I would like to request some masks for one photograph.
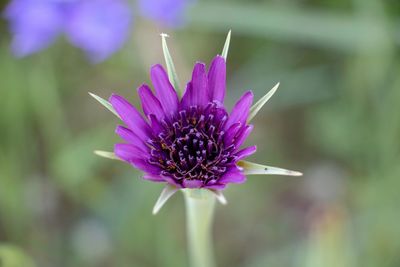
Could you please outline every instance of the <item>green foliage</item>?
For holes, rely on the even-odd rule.
[[[36,266],[31,258],[23,251],[19,248],[11,245],[6,245],[2,244],[1,246],[0,244],[0,266],[3,267],[34,267]]]

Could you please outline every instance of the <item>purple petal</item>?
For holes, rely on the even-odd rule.
[[[161,103],[164,110],[165,114],[172,114],[176,112],[178,108],[178,103],[179,103],[177,94],[170,82],[167,74],[161,65],[157,64],[151,68],[151,78],[157,97]]]
[[[245,148],[237,152],[235,156],[238,158],[236,160],[238,161],[242,159],[251,155],[256,152],[256,146],[252,146]]]
[[[129,161],[135,168],[139,169],[148,174],[153,175],[160,175],[161,171],[162,170],[158,167],[149,163],[144,159],[140,158],[134,158]]]
[[[247,125],[241,129],[235,138],[234,143],[236,148],[240,148],[240,147],[244,142],[250,134],[252,131],[254,127],[253,125]]]
[[[226,184],[229,183],[242,183],[246,181],[246,178],[244,174],[236,167],[237,168],[232,168],[232,169],[227,171],[218,181],[220,183]]]
[[[63,10],[58,4],[52,1],[13,0],[7,7],[4,14],[10,25],[10,30],[13,35],[12,48],[13,52],[16,56],[21,57],[37,52],[49,46],[61,32],[65,18]]]
[[[163,130],[162,126],[160,125],[159,121],[155,116],[154,114],[150,114],[149,117],[150,117],[151,127],[153,131],[154,134],[157,135]]]
[[[151,90],[147,85],[143,84],[138,89],[138,94],[139,94],[142,105],[143,110],[147,117],[151,114],[154,114],[158,119],[162,119],[165,115],[160,102],[153,94]]]
[[[206,71],[206,67],[204,63],[196,63],[193,70],[191,83],[193,88],[191,96],[189,99],[191,100],[191,105],[200,106],[204,106],[209,102],[210,102],[208,90],[208,83]]]
[[[182,183],[182,186],[185,188],[198,188],[202,187],[203,183],[201,180],[188,180],[184,179]]]
[[[169,176],[163,175],[162,174],[162,178],[168,183],[178,188],[182,188],[182,184],[181,186],[180,184],[176,182],[176,180]]]
[[[114,148],[114,152],[116,156],[125,161],[129,161],[128,162],[136,158],[139,158],[143,156],[143,151],[133,145],[129,144],[115,144]]]
[[[243,95],[238,101],[233,108],[231,113],[225,126],[225,129],[227,129],[234,123],[239,122],[243,124],[243,126],[246,122],[253,99],[253,93],[250,91],[246,91]]]
[[[230,145],[234,142],[234,138],[235,136],[241,128],[241,123],[239,122],[232,124],[226,132],[224,136],[224,142],[225,146],[229,146]]]
[[[209,185],[204,186],[204,188],[216,190],[223,190],[226,186],[226,184],[217,184],[219,183],[215,184]]]
[[[189,82],[186,86],[186,88],[182,97],[180,105],[181,107],[179,108],[183,109],[186,109],[190,107],[192,102],[191,98],[193,94],[193,87],[191,82]]]
[[[137,112],[136,108],[123,98],[123,97],[113,94],[109,100],[113,107],[127,126],[142,140],[145,141],[151,136],[151,130],[149,126],[138,111]]]
[[[89,1],[76,1],[73,8],[69,14],[66,27],[66,33],[71,43],[85,51],[93,62],[99,62],[104,60],[122,47],[130,32],[131,14],[130,8],[124,0],[93,0]]]
[[[144,153],[149,151],[149,147],[134,133],[129,129],[125,127],[121,126],[117,126],[115,133],[121,137],[124,140],[128,142],[141,149]]]
[[[223,104],[226,90],[226,64],[224,58],[218,55],[213,60],[210,67],[208,74],[208,80],[209,92],[211,99],[211,100],[215,100]]]
[[[209,102],[208,89],[206,74],[205,69],[205,65],[202,63],[197,63],[194,68],[191,82],[188,83],[185,91],[181,101],[181,108],[187,108],[191,106],[205,106]]]
[[[144,174],[143,179],[155,182],[165,182],[165,181],[160,175]]]

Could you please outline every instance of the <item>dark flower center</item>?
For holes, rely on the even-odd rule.
[[[227,119],[227,114],[224,108],[220,107],[215,103],[209,103],[207,107],[203,109],[195,106],[182,110],[172,120],[164,120],[161,122],[163,129],[157,137],[148,141],[151,148],[151,157],[148,162],[162,168],[162,175],[173,177],[179,183],[185,180],[201,180],[203,184],[216,182],[220,176],[226,172],[228,165],[233,163],[234,157],[233,155],[234,145],[226,147],[224,140],[225,133],[223,127]]]

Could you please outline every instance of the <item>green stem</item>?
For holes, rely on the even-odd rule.
[[[212,243],[211,227],[212,223],[215,203],[215,196],[207,190],[201,189],[185,189],[183,192],[185,197],[187,225],[187,233],[189,250],[189,254],[191,267],[215,267]]]

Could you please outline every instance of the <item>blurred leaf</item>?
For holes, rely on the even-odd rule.
[[[111,144],[110,139],[113,137],[112,132],[108,131],[109,128],[107,124],[106,126],[92,129],[84,131],[71,142],[70,142],[63,147],[52,160],[52,166],[56,179],[62,184],[64,189],[73,189],[86,181],[94,178],[94,169],[106,164],[107,162],[93,154],[94,149],[102,144]]]
[[[305,55],[292,50],[283,48],[280,46],[274,46],[267,49],[262,49],[247,59],[231,77],[228,82],[228,87],[232,92],[228,101],[239,97],[245,88],[250,88],[254,93],[256,98],[258,95],[260,98],[265,95],[265,88],[266,84],[275,84],[277,80],[281,81],[280,86],[283,88],[266,107],[259,111],[260,119],[269,110],[286,109],[294,106],[305,105],[312,103],[326,101],[337,96],[337,84],[340,77],[335,71],[335,67],[328,65],[300,64]]]
[[[4,245],[0,245],[0,267],[34,267],[36,266],[33,261],[24,251],[17,247],[12,245],[6,245],[2,244]]]
[[[355,50],[361,47],[368,49],[377,49],[389,39],[389,35],[378,18],[370,16],[355,16],[318,10],[307,10],[290,6],[243,3],[229,1],[215,2],[207,1],[209,2],[202,2],[195,6],[188,17],[194,25],[212,30],[224,31],[228,28],[233,29],[237,34],[249,35],[300,43],[300,44],[315,45],[331,49],[346,50]]]

